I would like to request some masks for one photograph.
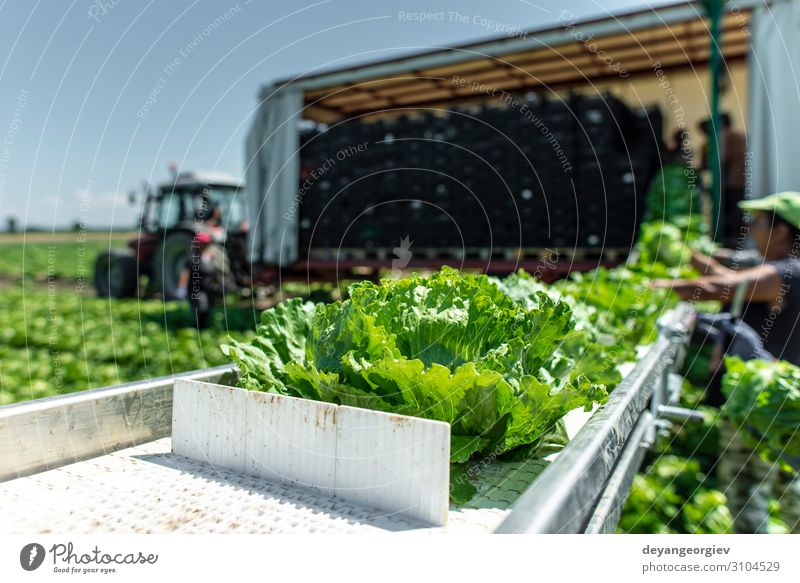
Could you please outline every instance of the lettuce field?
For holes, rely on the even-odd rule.
[[[28,291],[20,289],[5,289],[0,294],[3,306],[0,336],[0,403],[4,404],[212,366],[227,362],[218,347],[228,335],[247,335],[228,328],[222,313],[216,314],[212,327],[199,331],[193,326],[185,306],[151,300],[105,300],[68,291]]]
[[[91,281],[94,261],[98,252],[109,247],[123,246],[128,235],[104,236],[78,242],[76,234],[63,233],[51,238],[40,234],[30,242],[0,240],[0,403],[5,404],[222,364],[228,361],[219,348],[227,337],[247,339],[255,317],[251,308],[234,308],[213,313],[210,327],[198,332],[185,304],[152,300],[109,300],[95,297]]]
[[[244,341],[252,338],[259,315],[252,304],[230,295],[226,307],[213,310],[208,328],[199,331],[186,303],[141,299],[116,300],[95,297],[92,280],[94,262],[98,253],[109,248],[123,247],[132,234],[95,233],[89,240],[79,240],[77,233],[28,235],[29,242],[7,235],[0,237],[0,405],[230,363],[230,359],[222,354],[220,347],[229,337]],[[286,284],[278,295],[267,299],[269,304],[284,297],[297,296],[322,300],[332,297],[332,286],[325,284]]]

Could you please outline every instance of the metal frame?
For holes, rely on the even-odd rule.
[[[588,534],[611,533],[615,531],[621,515],[622,508],[630,490],[634,477],[641,466],[645,454],[652,444],[652,430],[655,419],[650,411],[644,411],[634,427],[613,471],[610,475],[603,491],[584,532]]]
[[[216,382],[224,375],[235,370],[233,364],[213,368],[63,395],[0,407],[0,474],[0,482],[25,476],[145,443],[170,435],[172,426],[172,393],[174,381],[178,378]]]
[[[684,68],[706,64],[712,59],[696,49],[687,53],[681,45],[681,34],[687,34],[687,41],[693,41],[698,33],[684,30],[686,23],[702,23],[702,33],[708,30],[701,2],[697,0],[574,22],[568,11],[561,16],[562,23],[528,30],[517,35],[494,38],[359,65],[311,72],[279,80],[261,88],[260,98],[265,101],[279,88],[290,85],[304,91],[305,117],[329,124],[343,118],[406,107],[437,106],[476,100],[476,93],[470,88],[455,88],[446,78],[468,64],[482,62],[481,67],[464,75],[475,81],[484,80],[496,89],[523,91],[545,87],[556,88],[617,77],[619,73],[603,69],[602,62],[567,30],[566,24],[576,25],[585,38],[604,40],[604,50],[626,53],[617,57],[631,75],[652,74],[651,65],[656,56],[663,62],[668,53],[661,50],[660,43],[666,41],[680,61],[673,64]],[[742,60],[746,55],[746,43],[742,45],[740,15],[749,15],[760,0],[741,0],[737,5],[723,10],[729,24],[720,29],[738,39],[725,50],[725,60]],[[635,38],[641,32],[666,29],[667,37],[656,40],[657,46]],[[565,59],[581,70],[577,75],[563,72]],[[605,39],[617,39],[624,34],[626,42],[605,46]],[[544,50],[549,56],[544,69],[541,55],[534,55]],[[627,62],[630,50],[643,56]],[[525,64],[532,57],[536,67],[530,68]]]
[[[556,46],[575,41],[561,24],[526,31],[518,36],[493,38],[480,42],[470,43],[366,64],[306,74],[280,80],[262,89],[262,98],[274,91],[274,87],[292,83],[305,91],[325,88],[340,84],[355,83],[369,79],[390,77],[398,74],[473,60],[478,56],[498,56],[546,46]],[[702,15],[702,6],[694,2],[679,2],[674,4],[622,13],[607,17],[577,21],[586,37],[600,37],[623,32],[629,33],[658,26],[663,26],[695,19]],[[764,0],[741,0],[736,7],[740,11],[748,11],[762,4]]]
[[[613,531],[619,518],[619,510],[642,459],[644,450],[654,439],[659,407],[667,402],[669,374],[676,364],[682,344],[686,342],[695,314],[688,305],[682,305],[662,320],[658,338],[635,368],[612,393],[606,406],[594,415],[562,451],[556,459],[526,491],[512,508],[512,512],[498,528],[498,533],[572,533]]]

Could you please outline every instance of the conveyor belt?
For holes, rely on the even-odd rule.
[[[565,417],[570,444],[544,460],[493,462],[481,468],[474,480],[479,491],[467,505],[450,507],[447,526],[433,528],[277,483],[224,470],[171,453],[170,427],[174,376],[0,408],[0,434],[9,437],[0,443],[0,530],[6,533],[200,533],[379,532],[402,531],[460,533],[613,531],[632,476],[642,458],[636,451],[648,443],[661,407],[676,397],[666,384],[687,334],[690,310],[683,308],[665,319],[658,341],[644,350],[639,362],[629,370],[605,407],[595,415],[577,409]],[[215,382],[228,369],[213,369],[191,373],[188,377]]]
[[[452,506],[447,527],[431,528],[394,516],[385,515],[284,485],[224,470],[172,453],[170,437],[0,484],[0,523],[6,533],[348,533],[391,531],[492,532],[509,512],[508,508],[548,464],[542,459],[489,465],[478,479],[479,493],[467,507]]]

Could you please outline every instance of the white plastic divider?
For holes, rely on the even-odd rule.
[[[337,421],[335,488],[336,496],[364,507],[377,508],[415,517],[437,525],[445,523],[448,514],[449,490],[450,424],[436,421],[344,406],[339,406]]]
[[[245,471],[245,457],[244,438],[246,395],[240,390],[220,385],[194,381],[176,380],[173,393],[172,451],[181,455],[206,462],[213,466],[220,467],[242,473]]]
[[[246,396],[245,452],[247,456],[246,473],[264,478],[269,481],[279,481],[315,490],[323,494],[334,495],[337,442],[337,405],[267,393],[235,389]]]
[[[389,514],[398,514],[430,524],[441,525],[446,523],[449,505],[450,427],[447,423],[272,394],[195,381],[176,380],[174,388],[172,449],[174,453],[231,470],[310,489]]]

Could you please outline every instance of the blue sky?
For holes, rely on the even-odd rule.
[[[54,1],[0,0],[0,222],[13,215],[20,223],[47,227],[71,225],[81,215],[92,225],[132,226],[139,209],[128,205],[125,194],[147,180],[158,184],[168,176],[167,163],[175,160],[182,169],[214,168],[241,175],[244,139],[260,86],[278,78],[498,36],[483,21],[527,29],[556,23],[563,8],[585,18],[649,6],[640,0],[577,0],[553,1],[499,0],[490,3],[473,0],[383,1],[327,0],[225,1],[65,0]],[[452,11],[469,16],[464,22],[407,22],[399,12]]]

